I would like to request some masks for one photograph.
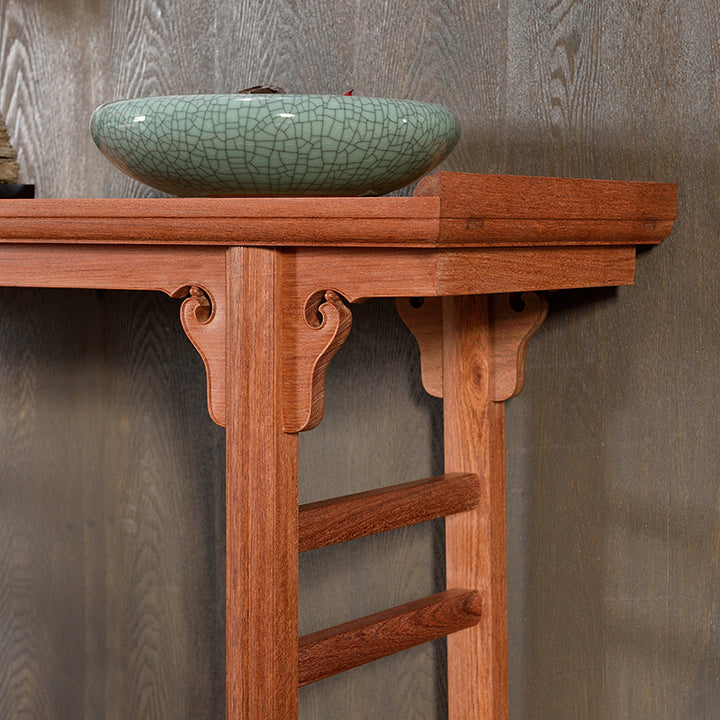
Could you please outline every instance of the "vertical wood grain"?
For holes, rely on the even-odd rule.
[[[527,356],[532,364],[522,396],[508,403],[509,548],[513,714],[522,717],[587,718],[708,715],[717,701],[717,684],[707,680],[709,672],[717,672],[720,655],[710,626],[718,620],[706,590],[717,583],[718,560],[705,555],[689,525],[692,516],[714,544],[720,525],[704,522],[693,506],[717,507],[717,425],[708,406],[717,395],[716,362],[719,345],[716,314],[697,296],[717,293],[717,279],[705,269],[718,228],[713,209],[718,192],[717,117],[717,46],[713,40],[718,2],[667,3],[660,6],[536,2],[513,6],[510,21],[514,74],[513,125],[530,112],[545,120],[526,124],[524,165],[539,173],[550,167],[565,175],[663,180],[671,178],[680,184],[679,223],[668,244],[639,255],[634,287],[616,292],[586,291],[551,296],[550,319]],[[562,113],[549,105],[553,73],[563,55],[575,78]],[[552,125],[554,132],[541,136],[538,129]]]
[[[227,385],[226,560],[227,720],[253,720],[261,718],[297,719],[298,658],[298,532],[297,435],[283,433],[280,399],[280,372],[281,360],[279,251],[262,248],[229,248],[227,259],[228,347],[235,350],[229,353]]]
[[[0,4],[0,101],[14,145],[18,150],[22,181],[36,183],[36,196],[73,196],[72,187],[99,187],[98,176],[93,177],[95,151],[87,129],[88,120],[104,70],[103,63],[98,61],[107,51],[106,21],[99,10],[100,0],[48,3],[35,0],[26,3],[7,0]],[[97,67],[97,72],[77,71],[88,66]],[[47,113],[50,106],[56,108],[53,121]]]
[[[223,531],[212,520],[224,505],[216,489],[222,466],[212,459],[223,448],[210,441],[216,430],[210,420],[195,422],[196,447],[187,447],[162,419],[164,412],[181,419],[205,412],[202,394],[184,384],[195,357],[179,327],[165,328],[161,310],[178,303],[152,294],[4,290],[2,294],[2,351],[0,357],[3,397],[16,397],[3,417],[0,495],[3,499],[0,633],[5,670],[0,683],[0,714],[13,719],[26,711],[34,717],[152,717],[215,714],[223,712],[222,617],[215,605],[215,576],[224,558],[217,556],[215,539]]]
[[[490,338],[488,300],[485,296],[443,298],[443,379],[445,463],[447,472],[476,472],[484,494],[477,509],[446,518],[446,555],[448,587],[469,587],[479,591],[483,610],[480,622],[474,627],[448,637],[448,699],[450,720],[504,720],[508,718],[505,480],[504,439],[504,405],[490,400]]]

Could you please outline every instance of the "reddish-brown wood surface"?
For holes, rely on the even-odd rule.
[[[327,359],[338,350],[347,329],[348,318],[342,305],[341,297],[350,302],[372,297],[387,297],[484,294],[630,284],[634,280],[635,246],[589,246],[585,247],[528,247],[443,249],[407,248],[300,248],[283,254],[283,289],[285,321],[284,364],[295,370],[284,374],[285,391],[284,428],[293,433],[309,429],[319,424],[323,411],[322,381],[327,363],[318,362],[321,356]],[[329,313],[322,323],[310,324],[308,311],[314,300],[325,295],[330,290],[333,301],[324,305]]]
[[[505,482],[504,433],[504,405],[490,400],[490,363],[491,337],[487,296],[443,298],[443,373],[445,465],[447,472],[476,472],[482,480],[483,495],[476,510],[448,517],[446,521],[446,570],[448,587],[473,587],[479,591],[483,603],[483,616],[478,626],[448,638],[448,691],[450,720],[508,720]]]
[[[0,243],[0,286],[111,289],[158,290],[174,296],[193,285],[202,286],[218,302],[224,296],[225,274],[225,249],[218,247],[198,247],[191,245],[180,247],[144,247],[124,245],[119,236],[113,245],[76,246],[65,243],[40,243],[24,244]]]
[[[455,589],[301,637],[299,644],[299,684],[305,685],[386,656],[447,635],[472,626],[479,622],[484,611],[482,600],[476,591]]]
[[[437,258],[437,282],[436,295],[447,295],[514,292],[533,290],[551,290],[582,287],[614,286],[632,284],[634,278],[635,246],[578,246],[571,247],[504,247],[438,251]]]
[[[505,401],[521,392],[524,385],[526,351],[528,342],[544,321],[548,311],[548,302],[546,298],[536,293],[523,293],[518,300],[522,307],[514,307],[510,296],[506,294],[493,295],[489,299],[490,348],[490,399],[496,401]]]
[[[490,394],[492,399],[498,401],[507,400],[520,392],[524,384],[525,353],[528,341],[541,324],[547,313],[547,300],[536,293],[524,293],[519,301],[523,308],[514,308],[510,293],[501,293],[490,295],[489,317],[491,340],[489,361],[492,371],[490,377]],[[398,298],[396,304],[400,315],[415,337],[420,351],[422,379],[426,392],[437,397],[443,397],[442,322],[442,298],[438,297],[423,298],[421,303],[415,303],[409,298]]]
[[[467,248],[451,250],[418,248],[315,248],[281,249],[283,313],[284,411],[284,428],[290,433],[314,427],[322,417],[324,376],[329,361],[348,335],[351,317],[341,298],[351,301],[372,297],[453,295],[627,284],[633,280],[635,257],[634,247],[593,246],[565,248]],[[208,375],[208,398],[211,417],[222,426],[225,422],[224,248],[193,246],[139,246],[125,244],[125,235],[117,236],[117,244],[70,245],[72,225],[62,230],[66,243],[0,243],[0,285],[151,290],[162,290],[172,295],[186,294],[191,287],[199,287],[209,300],[207,319],[196,312],[194,295],[184,307],[182,315],[185,329],[204,360]],[[323,322],[313,321],[318,306],[323,307]],[[212,231],[213,223],[205,218],[207,234]]]
[[[608,180],[438,172],[421,180],[416,190],[416,196],[440,196],[440,236],[449,243],[478,245],[478,238],[482,244],[518,245],[551,244],[576,244],[578,237],[591,244],[627,244],[658,243],[669,234],[676,216],[677,186],[669,183],[623,182]]]
[[[664,220],[674,221],[676,212],[677,189],[675,184],[652,182],[628,182],[613,180],[447,172],[440,171],[425,177],[419,182],[415,192],[416,196],[439,196],[441,200],[441,214],[448,218],[470,215],[491,218],[531,218],[548,219],[557,218],[597,220],[634,218],[641,221]]]
[[[396,306],[399,314],[405,324],[415,337],[420,353],[422,382],[426,392],[435,397],[441,398],[443,394],[442,385],[442,297],[426,297],[424,298],[396,298]]]
[[[228,353],[228,406],[226,478],[226,606],[227,720],[289,719],[297,718],[298,560],[297,555],[298,490],[297,485],[297,436],[282,432],[280,400],[280,319],[278,307],[277,252],[266,248],[232,248],[228,250],[228,344],[232,351]]]
[[[634,279],[635,247],[591,246],[567,248],[473,248],[451,250],[348,248],[335,251],[317,248],[301,248],[286,256],[287,279],[285,293],[294,293],[303,305],[308,297],[319,290],[331,289],[352,302],[362,298],[440,295],[479,294],[562,288],[630,284]]]
[[[182,243],[203,244],[285,245],[366,244],[435,245],[438,233],[438,198],[433,198],[158,198],[78,199],[4,200],[0,218],[0,241],[24,242],[55,241],[86,243],[124,242],[146,244]]]
[[[306,504],[300,506],[299,546],[301,552],[418,523],[471,509],[477,505],[480,494],[477,475],[455,473]]]
[[[285,263],[283,274],[282,302],[283,338],[283,428],[290,433],[313,428],[321,419],[324,406],[324,391],[326,372],[330,361],[348,337],[352,323],[352,311],[335,292],[326,288],[322,282],[316,285],[316,291],[303,298],[295,293],[292,281],[287,279],[288,263]]]
[[[201,199],[190,198],[6,200],[0,213],[0,241],[19,242],[58,241],[80,243],[168,243],[270,245],[294,246],[311,245],[407,247],[588,244],[629,245],[660,242],[670,231],[676,212],[676,187],[671,184],[486,175],[466,173],[438,173],[422,181],[414,198],[255,198]]]

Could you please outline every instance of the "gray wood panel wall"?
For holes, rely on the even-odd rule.
[[[294,91],[396,96],[444,102],[461,116],[464,137],[444,167],[449,170],[672,181],[679,182],[679,215],[673,237],[658,248],[640,254],[634,288],[553,293],[549,318],[530,345],[526,390],[508,405],[508,513],[511,715],[518,720],[714,719],[720,702],[720,334],[718,253],[720,176],[720,1],[613,2],[598,0],[427,0],[280,0],[276,2],[179,0],[0,0],[0,102],[27,182],[35,182],[40,197],[133,196],[153,194],[112,168],[93,147],[86,125],[93,106],[116,97],[179,92],[223,92],[266,81]],[[179,327],[178,302],[154,293],[0,290],[0,718],[138,720],[220,718],[224,713],[223,434],[206,416],[202,364]],[[420,477],[440,470],[442,409],[420,389],[415,347],[387,301],[357,306],[352,337],[330,367],[326,420],[301,440],[301,497],[305,501]],[[442,527],[430,524],[304,555],[301,561],[301,629],[305,632],[433,592],[442,585]],[[303,689],[300,705],[303,719],[444,718],[443,644],[437,642]]]

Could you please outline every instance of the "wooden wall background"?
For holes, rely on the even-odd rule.
[[[92,146],[86,125],[93,106],[115,97],[178,92],[221,92],[267,81],[298,92],[345,92],[438,100],[458,111],[464,138],[444,167],[452,170],[670,181],[679,182],[679,217],[671,240],[639,257],[635,288],[554,293],[549,318],[530,346],[526,390],[508,406],[508,478],[511,716],[519,720],[713,719],[720,704],[720,334],[718,248],[720,229],[720,1],[617,2],[561,0],[280,0],[276,2],[177,0],[0,0],[0,102],[27,181],[44,197],[150,195],[110,166]],[[223,433],[206,417],[202,365],[179,328],[177,302],[158,294],[3,289],[0,299],[0,715],[9,720],[212,718],[223,717]],[[388,301],[357,307],[352,338],[331,366],[326,420],[302,440],[301,495],[306,500],[423,476],[439,469],[441,409],[419,387],[416,351]],[[442,531],[432,524],[303,556],[301,628],[306,631],[430,593],[442,583]],[[338,676],[302,691],[303,719],[443,718],[442,642]]]

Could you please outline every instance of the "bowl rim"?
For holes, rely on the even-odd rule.
[[[389,97],[338,94],[280,93],[237,93],[207,93],[146,95],[114,99],[100,104],[93,110],[93,114],[102,108],[127,103],[145,101],[154,101],[180,99],[187,101],[194,99],[229,101],[234,100],[245,103],[262,103],[288,101],[295,102],[312,99],[319,99],[326,101],[340,102],[350,104],[361,104],[367,102],[399,103],[418,106],[438,108],[458,117],[456,112],[445,105],[435,102],[421,100]]]

